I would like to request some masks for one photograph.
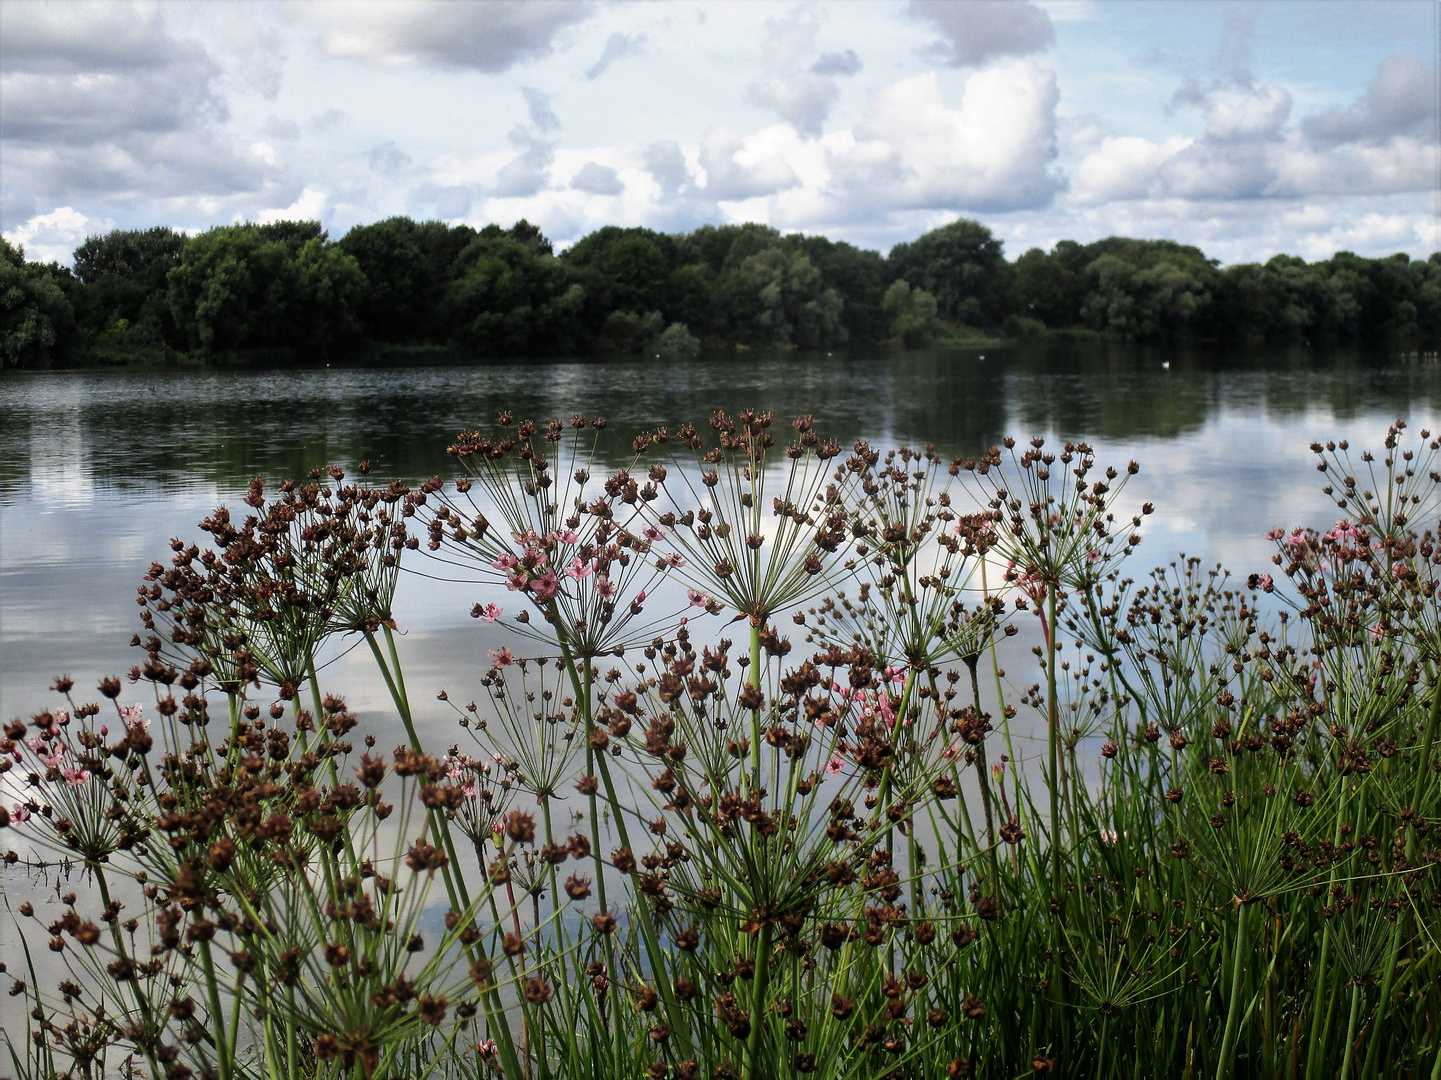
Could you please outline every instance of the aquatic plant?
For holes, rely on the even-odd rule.
[[[4,958],[28,1027],[5,1032],[10,1073],[28,1077],[600,1077],[1441,1076],[1441,747],[1437,439],[1394,425],[1381,455],[1354,469],[1345,445],[1314,448],[1344,518],[1326,531],[1277,529],[1273,569],[1240,582],[1184,557],[1137,580],[1127,576],[1150,504],[1120,510],[1135,464],[1105,470],[1087,444],[1030,442],[948,462],[934,448],[846,449],[800,416],[784,440],[765,411],[641,433],[615,467],[603,465],[604,420],[516,421],[456,437],[452,478],[371,486],[333,466],[274,489],[252,482],[244,518],[219,509],[200,524],[210,547],[177,539],[140,588],[142,662],[87,701],[63,675],[51,709],[7,725],[0,745],[7,872],[68,867],[54,919],[17,906],[24,955]],[[454,713],[458,741],[442,753],[422,745],[391,602],[403,570],[447,578],[497,649],[432,694]],[[325,679],[329,655],[363,642],[385,682],[404,742],[384,753]],[[1036,665],[1006,674],[1003,643],[1026,634]],[[1045,753],[1033,762],[1022,709],[1045,730]]]

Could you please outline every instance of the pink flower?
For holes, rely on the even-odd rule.
[[[951,743],[942,753],[942,759],[949,761],[955,759],[960,753],[960,742],[957,740]]]
[[[697,591],[693,589],[687,589],[687,593],[690,606],[699,607],[705,607],[710,603],[710,599],[705,593]]]
[[[108,736],[108,725],[101,725],[99,729],[99,734],[102,738]]]
[[[1304,531],[1300,529],[1295,529],[1285,542],[1293,546],[1299,546],[1304,545],[1306,539]]]
[[[634,600],[634,605],[640,605],[646,599],[646,593],[643,589],[638,591]]]
[[[67,710],[60,709],[56,709],[53,714],[55,725],[62,726],[68,725],[71,718]]]
[[[481,617],[481,621],[489,623],[493,623],[499,619],[503,613],[501,608],[492,602],[484,608]]]
[[[683,558],[676,554],[671,554],[666,558],[666,562],[671,568],[678,569],[682,568],[686,565]]]
[[[647,526],[643,531],[643,536],[648,540],[653,542],[661,539],[664,535],[661,530],[653,526]]]
[[[545,565],[547,561],[547,557],[544,551],[537,547],[531,546],[526,549],[524,557],[526,564],[535,568],[538,568]]]
[[[566,575],[574,580],[581,580],[591,575],[593,571],[593,566],[584,562],[577,556],[573,558],[569,567],[566,571]]]
[[[48,748],[48,744],[44,738],[40,736],[33,736],[25,740],[25,745],[29,747],[32,751],[38,754],[44,753]]]
[[[1267,539],[1274,542],[1280,540],[1284,535],[1283,530],[1278,527],[1274,527],[1266,535]]]
[[[832,755],[829,761],[825,767],[825,772],[827,776],[834,776],[840,773],[844,767],[844,761],[838,749]]]
[[[559,533],[551,533],[561,544],[570,545],[577,543],[579,539],[579,535],[576,531],[568,529]]]
[[[12,824],[23,824],[31,815],[30,811],[22,804],[17,803],[13,805],[11,815]]]
[[[477,1053],[483,1058],[487,1060],[493,1058],[497,1055],[498,1051],[497,1045],[493,1039],[488,1038],[476,1044]]]
[[[67,767],[62,771],[62,775],[66,782],[73,786],[78,787],[82,786],[89,782],[91,778],[91,774],[89,770],[72,767]]]
[[[1261,590],[1268,593],[1272,592],[1274,588],[1274,583],[1271,574],[1262,574],[1258,580],[1258,584]]]
[[[462,786],[462,792],[464,797],[469,798],[475,797],[477,793],[477,786],[472,782]]]
[[[509,666],[514,662],[514,658],[512,650],[508,647],[501,647],[503,648],[489,651],[489,655],[496,666],[503,668]]]
[[[542,600],[548,600],[554,597],[559,590],[560,581],[553,569],[546,569],[542,574],[530,580],[529,587],[536,598]]]
[[[616,596],[617,591],[614,585],[609,581],[608,577],[602,575],[596,577],[595,584],[595,591],[603,600],[611,600]]]
[[[527,576],[524,572],[517,570],[510,570],[506,576],[507,586],[510,591],[519,591],[525,589],[527,582]]]
[[[500,555],[491,565],[498,570],[507,571],[516,566],[518,561],[514,555],[507,552]]]

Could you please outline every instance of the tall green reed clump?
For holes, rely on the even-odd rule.
[[[799,417],[784,436],[769,414],[749,411],[611,444],[603,420],[515,421],[456,438],[454,480],[370,487],[323,470],[268,497],[257,479],[243,521],[220,509],[203,523],[213,548],[177,542],[141,588],[144,662],[129,673],[155,700],[128,705],[119,679],[102,682],[103,710],[57,678],[57,707],[5,728],[7,861],[65,860],[90,888],[63,894],[53,922],[21,905],[26,956],[5,959],[29,1029],[6,1032],[11,1070],[22,1076],[612,1077],[1441,1076],[1441,807],[1438,441],[1394,425],[1379,458],[1315,446],[1343,519],[1328,530],[1275,531],[1274,571],[1240,583],[1184,557],[1137,579],[1124,576],[1150,504],[1123,510],[1123,485],[1139,468],[1103,469],[1087,444],[993,448],[979,459],[946,461],[933,450],[844,448]],[[428,688],[453,710],[467,747],[428,754],[405,681],[391,604],[402,559],[415,571],[473,585],[472,614],[497,644],[469,687]],[[320,676],[345,642],[364,642],[390,693],[403,744],[383,755]],[[1027,671],[1005,642],[1024,633],[1036,644]]]

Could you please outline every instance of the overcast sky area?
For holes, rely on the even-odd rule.
[[[707,223],[758,221],[883,250],[960,216],[979,218],[1004,239],[1011,259],[1030,247],[1118,234],[1190,242],[1226,263],[1266,259],[1279,251],[1319,259],[1336,251],[1423,256],[1438,248],[1437,6],[1429,0],[1211,2],[1078,0],[824,3],[599,2],[153,3],[4,0],[0,19],[0,229],[34,259],[65,261],[86,234],[161,224],[192,230],[239,221],[318,218],[336,239],[352,226],[402,214],[477,226],[529,218],[562,246],[607,223],[680,232]]]

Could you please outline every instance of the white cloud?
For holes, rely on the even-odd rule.
[[[222,69],[199,42],[175,37],[156,5],[118,4],[0,5],[0,127],[3,134],[0,185],[7,191],[6,206],[73,203],[82,196],[126,200],[160,196],[231,195],[262,190],[269,177],[262,163],[221,132],[229,107],[215,87]]]
[[[1139,136],[1105,137],[1097,149],[1086,156],[1077,167],[1071,191],[1072,200],[1080,204],[1096,204],[1118,199],[1134,199],[1147,197],[1160,167],[1192,144],[1194,140],[1180,136],[1173,136],[1161,143],[1154,143]]]
[[[1333,109],[1299,125],[1287,126],[1293,100],[1284,86],[1250,83],[1248,75],[1206,88],[1188,84],[1175,99],[1197,105],[1205,118],[1205,135],[1195,140],[1173,136],[1161,142],[1134,137],[1109,137],[1082,158],[1075,170],[1074,197],[1079,204],[1097,205],[1112,200],[1296,200],[1320,196],[1381,195],[1432,190],[1435,180],[1439,150],[1423,129],[1429,106],[1408,100],[1401,89],[1415,89],[1431,77],[1409,53],[1384,59],[1364,97],[1347,109]]]
[[[1436,74],[1410,52],[1391,54],[1383,60],[1362,98],[1346,109],[1332,109],[1303,122],[1303,130],[1309,139],[1319,144],[1363,141],[1380,141],[1396,135],[1406,135],[1419,138],[1434,137],[1436,114]]]
[[[329,197],[323,192],[306,187],[295,201],[288,207],[262,210],[252,219],[259,224],[270,224],[281,221],[295,221],[324,220]]]
[[[615,169],[600,164],[594,161],[587,161],[571,180],[570,187],[588,194],[602,196],[613,196],[621,194],[625,188]]]
[[[933,24],[942,36],[925,50],[927,56],[953,66],[977,66],[997,58],[1026,56],[1043,50],[1053,44],[1055,36],[1049,15],[1034,3],[1023,0],[970,0],[960,3],[949,0],[911,0],[907,11],[914,17]]]
[[[1239,142],[1272,139],[1278,136],[1290,113],[1292,96],[1281,86],[1266,85],[1250,88],[1219,91],[1209,98],[1204,112],[1207,137],[1218,142]]]
[[[498,73],[551,52],[555,38],[563,29],[590,17],[593,5],[579,0],[489,0],[483,3],[446,2],[442,0],[406,0],[402,2],[330,3],[315,5],[308,9],[331,26],[323,41],[328,55],[359,58],[392,67],[421,63],[437,67]]]
[[[510,141],[520,152],[496,172],[492,196],[500,198],[532,196],[546,186],[550,166],[554,160],[555,144],[540,138],[521,125],[510,132]]]
[[[705,192],[714,200],[737,201],[775,193],[797,185],[799,181],[794,171],[781,154],[751,145],[756,140],[747,140],[729,128],[715,127],[706,133],[701,145],[699,161],[706,174]]]
[[[853,140],[842,141],[831,150],[833,185],[854,200],[870,200],[893,208],[966,210],[1001,209],[1046,205],[1061,185],[1049,167],[1056,153],[1056,108],[1058,92],[1055,76],[1024,59],[973,73],[967,80],[958,109],[945,104],[937,76],[929,73],[896,82],[877,93],[872,116],[855,130]]]
[[[860,69],[860,60],[853,50],[840,54],[830,54],[812,62],[819,25],[818,17],[813,10],[798,9],[782,17],[767,19],[765,38],[762,43],[762,80],[748,86],[747,97],[754,105],[774,112],[804,135],[818,136],[829,113],[841,93],[835,76],[856,74]]]
[[[531,121],[540,132],[550,132],[560,129],[561,123],[551,104],[555,96],[529,86],[521,86],[521,92],[526,101]]]
[[[114,226],[111,221],[91,218],[68,206],[62,206],[47,214],[34,216],[14,229],[3,234],[10,243],[24,247],[27,260],[37,262],[57,262],[69,265],[74,249],[89,235],[106,232]]]

